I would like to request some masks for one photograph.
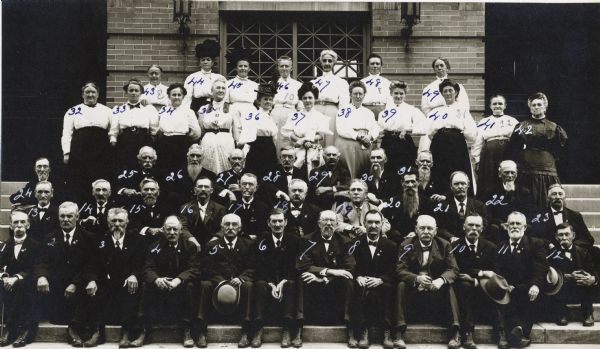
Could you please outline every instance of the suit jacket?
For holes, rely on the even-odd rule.
[[[98,209],[98,204],[94,201],[84,202],[79,208],[79,215],[80,220],[79,224],[86,230],[93,233],[98,237],[102,236],[108,230],[108,226],[107,221],[108,212],[111,208],[116,207],[113,201],[109,200],[105,205],[104,213],[100,213]],[[84,223],[82,221],[91,216],[96,217],[96,223],[94,224],[88,222]]]
[[[301,272],[310,272],[316,274],[320,273],[324,268],[333,269],[342,269],[353,272],[356,264],[355,258],[349,251],[351,246],[351,242],[348,238],[337,233],[334,233],[329,243],[329,249],[326,251],[323,239],[319,231],[317,231],[306,237],[300,250],[301,251],[296,262],[296,268]]]
[[[363,172],[357,177],[366,183],[368,187],[368,192],[373,194],[379,199],[383,201],[387,201],[393,196],[398,195],[401,191],[401,180],[399,175],[391,169],[386,169],[383,173],[382,177],[379,181],[379,185],[377,187],[376,184],[375,177],[368,171]]]
[[[144,281],[151,284],[158,278],[163,277],[179,278],[184,282],[193,281],[200,277],[201,269],[201,257],[195,245],[180,236],[177,245],[176,249],[172,248],[166,238],[162,238],[146,249],[145,259],[142,274]]]
[[[249,204],[244,204],[243,201],[239,201],[228,206],[227,213],[234,213],[241,217],[242,229],[239,235],[248,238],[249,235],[259,235],[267,230],[267,221],[271,208],[271,207],[254,197],[253,201]],[[221,232],[218,236],[223,236]]]
[[[458,272],[458,267],[452,251],[450,243],[443,239],[436,236],[432,241],[431,249],[429,253],[429,257],[427,261],[423,261],[423,251],[419,240],[417,236],[407,239],[402,243],[398,249],[398,261],[396,265],[396,275],[399,281],[403,281],[409,284],[413,284],[420,272],[426,272],[433,280],[441,277],[445,279],[447,283],[453,283],[457,276]]]
[[[155,205],[148,207],[142,202],[139,201],[129,208],[129,220],[130,222],[128,228],[133,230],[137,230],[137,234],[140,234],[142,229],[147,228],[161,228],[165,219],[169,214],[165,207],[161,202],[157,202]]]
[[[297,279],[298,275],[296,268],[296,259],[300,252],[300,248],[302,245],[302,241],[300,237],[286,232],[282,236],[280,248],[276,248],[271,232],[270,234],[264,236],[256,247],[256,275],[255,279],[277,284],[284,279],[293,281]]]
[[[523,213],[528,217],[533,213],[534,209],[531,192],[528,188],[517,186],[515,191],[511,192],[507,192],[500,182],[492,189],[480,197],[481,201],[485,204],[489,217],[489,224],[498,226],[502,223],[506,222],[508,216],[511,212],[516,211]]]
[[[50,286],[52,289],[53,280],[61,287],[65,287],[70,284],[74,284],[78,287],[85,287],[86,275],[89,269],[89,263],[93,263],[94,247],[97,243],[97,238],[94,234],[79,227],[76,227],[72,237],[70,246],[65,242],[63,232],[61,229],[56,230],[47,236],[46,243],[38,276],[44,276],[50,280]]]
[[[115,283],[120,287],[129,276],[134,275],[141,283],[141,273],[144,262],[145,252],[145,244],[141,237],[134,231],[127,231],[124,237],[122,249],[116,249],[112,238],[112,234],[108,233],[101,237],[97,244],[94,246],[93,255],[93,263],[91,263],[87,275],[88,281],[92,280],[104,283],[108,282]]]
[[[23,242],[18,258],[15,258],[14,248],[15,246],[15,241],[12,236],[8,241],[0,242],[0,270],[8,273],[11,277],[17,275],[23,278],[24,282],[29,283],[35,281],[40,269],[42,250],[42,245],[37,241],[27,236]]]
[[[449,195],[446,200],[437,204],[434,208],[434,216],[438,224],[438,236],[449,241],[451,237],[456,237],[463,238],[464,236],[463,226],[464,222],[464,218],[460,218],[454,197],[453,195]],[[476,213],[483,217],[484,232],[488,225],[487,212],[485,206],[482,202],[472,197],[468,197],[465,209],[465,217],[472,213]]]
[[[356,246],[352,252],[356,262],[356,265],[354,273],[355,277],[364,276],[376,277],[380,278],[385,282],[391,282],[395,277],[395,266],[397,259],[397,245],[392,241],[384,237],[380,237],[376,246],[374,255],[372,256],[367,240],[366,234],[353,242],[352,246]]]
[[[135,201],[122,194],[121,191],[125,189],[133,189],[139,192],[140,190],[140,184],[142,180],[151,178],[159,182],[160,180],[160,175],[156,167],[148,170],[138,165],[131,168],[121,168],[114,182],[115,184],[116,191],[115,191],[118,204],[125,205],[130,205]]]
[[[598,277],[598,273],[594,266],[594,261],[589,249],[573,244],[571,249],[568,251],[561,249],[559,245],[551,248],[547,257],[550,266],[564,273],[571,273],[576,270],[583,270],[597,277]]]
[[[196,199],[185,204],[180,208],[179,215],[182,225],[182,233],[188,233],[194,236],[203,247],[220,229],[221,220],[225,213],[225,207],[209,199],[204,219],[202,221],[199,209],[199,205]]]
[[[187,172],[187,168],[185,167],[177,171],[168,171],[168,173],[161,174],[159,182],[161,190],[161,196],[164,202],[171,214],[176,212],[177,208],[189,201],[194,199],[194,190],[195,182],[198,178],[205,177],[211,180],[214,189],[216,180],[216,174],[205,168],[202,169],[196,178],[190,178]],[[215,196],[219,193],[213,192],[213,196]]]
[[[365,201],[360,208],[360,214],[359,216],[358,211],[353,202],[347,201],[336,207],[336,212],[339,224],[337,230],[341,233],[345,231],[347,232],[350,228],[364,225],[364,217],[369,210],[379,210],[377,206]],[[390,230],[391,226],[388,220],[384,216],[382,227],[382,232],[385,236]],[[349,238],[355,238],[351,232]]]
[[[479,271],[484,270],[495,271],[495,259],[497,254],[496,245],[486,239],[480,238],[478,239],[477,248],[475,253],[470,250],[469,245],[464,238],[451,243],[452,248],[460,273],[464,273],[476,278]]]
[[[58,212],[58,206],[52,201],[49,205],[42,218],[40,218],[41,214],[37,204],[29,209],[27,211],[30,221],[31,226],[28,232],[28,236],[42,243],[43,243],[46,236],[54,230],[59,229]]]
[[[508,240],[502,242],[497,245],[497,255],[495,261],[495,269],[497,273],[505,277],[510,285],[527,289],[534,285],[541,287],[544,282],[549,266],[547,259],[547,249],[543,240],[524,235],[521,240],[514,253],[511,253],[510,241]]]
[[[391,230],[387,234],[389,238],[397,243],[402,243],[403,239],[411,232],[415,232],[416,220],[419,215],[433,215],[434,203],[427,197],[419,194],[419,206],[416,213],[411,217],[406,213],[404,211],[405,204],[403,202],[402,195],[398,195],[391,198],[383,204],[382,213],[388,220],[391,226]]]
[[[549,207],[537,214],[532,216],[531,225],[531,236],[539,238],[558,245],[555,239],[557,228],[552,210]],[[575,238],[574,243],[579,246],[589,248],[594,245],[594,239],[588,229],[581,214],[578,212],[565,207],[563,210],[563,221],[570,224],[575,232]]]
[[[227,247],[227,243],[223,237],[221,237],[208,243],[204,253],[205,265],[205,277],[202,279],[207,279],[217,283],[235,278],[239,278],[244,281],[253,281],[255,275],[256,263],[256,247],[253,241],[238,236],[232,251]]]
[[[330,192],[319,195],[316,194],[316,188],[323,187],[330,187],[335,186],[336,190],[339,191],[348,190],[351,180],[350,174],[347,166],[343,166],[339,161],[334,168],[330,169],[327,164],[324,165],[312,170],[309,175],[308,180],[309,192],[308,197],[316,204],[324,209],[330,209],[335,201],[333,192]]]
[[[321,211],[321,208],[307,201],[302,204],[302,208],[297,218],[292,213],[293,207],[291,202],[289,203],[288,208],[285,213],[285,217],[287,221],[285,232],[287,234],[293,234],[300,237],[303,237],[317,229],[319,215]]]
[[[35,187],[39,181],[37,175],[34,175],[25,185],[10,196],[9,199],[10,203],[14,205],[37,205],[37,200],[35,197]],[[52,201],[59,205],[64,201],[71,199],[67,192],[65,184],[60,175],[55,174],[53,169],[47,181],[51,182],[54,192]]]
[[[272,204],[276,202],[275,194],[279,191],[286,193],[288,193],[288,179],[285,171],[282,165],[278,165],[278,167],[267,173],[268,174],[259,179],[260,183],[259,187],[261,187],[264,192],[265,202]],[[307,179],[306,172],[296,167],[292,167],[292,179],[301,179],[307,183]]]

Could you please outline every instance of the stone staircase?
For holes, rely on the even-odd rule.
[[[581,317],[578,307],[570,306],[570,324],[565,327],[558,326],[553,323],[539,323],[534,326],[531,337],[533,344],[595,344],[600,343],[600,324],[593,327],[582,327],[581,322]],[[586,223],[597,243],[600,244],[600,185],[565,185],[569,207],[582,212]],[[417,343],[426,344],[447,343],[447,330],[439,326],[424,324],[410,325],[406,333],[405,339],[408,344]],[[345,328],[341,326],[305,326],[304,337],[304,342],[331,343],[343,343],[346,339]],[[23,182],[1,182],[0,187],[0,241],[8,237],[8,228],[10,208],[9,195],[23,186]],[[235,343],[239,339],[240,331],[239,326],[229,325],[209,325],[208,336],[209,343]],[[66,342],[66,327],[42,322],[37,337],[36,342]],[[156,330],[153,337],[155,343],[179,343],[181,339],[179,332],[172,327],[163,327]],[[494,343],[491,327],[486,325],[478,325],[475,332],[475,342],[487,344]],[[275,327],[265,327],[264,342],[278,342],[280,338],[280,329]],[[113,326],[108,326],[106,330],[107,342],[118,342],[121,330]],[[594,316],[596,320],[600,320],[600,304],[594,304]]]

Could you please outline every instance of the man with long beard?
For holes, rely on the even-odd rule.
[[[384,149],[379,148],[371,151],[370,158],[370,169],[360,174],[358,178],[364,181],[368,185],[369,200],[377,205],[387,201],[393,196],[399,194],[399,190],[397,181],[400,171],[396,171],[391,167],[386,170],[387,157]]]
[[[439,201],[443,200],[443,196],[437,193],[435,190],[434,184],[431,179],[431,169],[433,165],[433,157],[430,151],[425,150],[418,153],[416,160],[416,165],[418,169],[419,187],[421,193],[425,196],[430,198],[435,201]]]
[[[417,217],[422,214],[433,215],[434,203],[427,197],[420,194],[419,178],[416,172],[412,169],[400,176],[402,187],[402,194],[393,197],[382,205],[382,213],[391,222],[391,230],[387,237],[399,244],[406,238],[415,236],[414,229]]]

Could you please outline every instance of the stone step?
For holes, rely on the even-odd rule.
[[[600,185],[588,184],[565,184],[563,186],[565,190],[567,197],[572,198],[600,198]]]
[[[600,212],[600,196],[595,198],[567,198],[567,207],[574,210],[578,211],[589,212]]]
[[[600,228],[600,212],[581,212],[581,213],[588,228],[589,229],[596,228]]]
[[[27,182],[1,182],[0,185],[0,194],[5,195],[10,195],[14,193],[19,189],[23,187]]]

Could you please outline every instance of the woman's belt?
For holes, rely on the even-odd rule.
[[[510,138],[503,136],[495,136],[497,137],[493,137],[486,139],[486,142],[499,140],[506,141]]]
[[[328,101],[324,101],[318,100],[314,103],[320,105],[331,105],[336,106],[339,104],[337,103]]]
[[[149,133],[149,129],[148,128],[136,127],[128,127],[121,130],[122,135],[123,134],[125,133],[129,134],[133,134],[137,135],[142,134],[147,134]]]
[[[229,133],[230,131],[229,129],[225,128],[220,128],[216,129],[205,129],[205,132],[213,133],[215,134],[223,132]]]
[[[385,130],[384,132],[384,136],[399,136],[403,131],[391,131]],[[411,131],[406,131],[406,135],[408,135],[412,133]]]

